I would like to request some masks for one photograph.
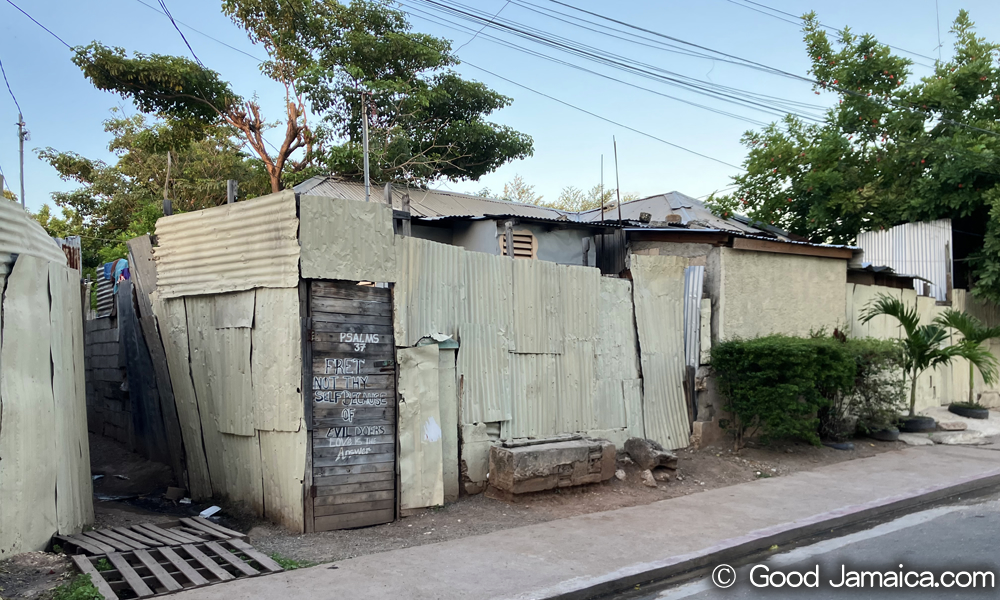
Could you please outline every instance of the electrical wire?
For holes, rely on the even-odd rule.
[[[47,32],[55,38],[61,43],[69,49],[72,49],[72,47],[60,37],[42,24],[29,14],[17,5],[11,0],[7,0],[8,3],[27,17],[37,25]]]
[[[555,36],[527,27],[522,28],[510,21],[500,19],[489,25],[531,41],[609,66],[648,78],[679,87],[716,99],[754,109],[778,118],[789,112],[807,121],[820,122],[823,117],[802,112],[801,108],[789,106],[780,107],[775,105],[786,102],[783,98],[769,97],[752,92],[705,82],[651,65],[638,62]],[[486,22],[489,18],[461,5],[441,3],[435,0],[416,0],[462,18],[479,22]]]
[[[200,66],[204,67],[204,64],[197,55],[174,19],[171,14],[165,3],[165,0],[157,0],[164,13],[171,22],[174,28],[180,36],[196,61]]]
[[[485,33],[482,38],[514,50],[605,79],[699,108],[704,110],[725,116],[764,128],[768,123],[719,109],[675,96],[601,73],[597,71],[532,50],[510,43]],[[469,29],[446,19],[439,20],[433,16],[416,8],[408,7],[407,13],[414,17],[465,33],[471,33]]]
[[[464,60],[464,64],[521,88],[564,105],[573,109],[622,128],[697,156],[740,170],[745,170],[741,167],[663,139],[643,131],[602,116],[540,91],[502,76],[496,73]]]
[[[476,39],[481,32],[487,27],[488,27],[490,23],[486,23],[466,42],[453,51],[457,54],[457,53],[462,49]],[[503,6],[494,15],[492,20],[497,18],[504,9],[510,4],[511,0],[507,0]]]
[[[175,19],[170,19],[177,25],[183,26],[191,31],[220,44],[230,49],[240,53],[254,60],[259,64],[265,61],[237,47],[231,45],[183,22]],[[159,9],[141,0],[135,0],[140,4],[156,12],[162,16],[168,16]]]
[[[10,85],[3,66],[2,60],[0,60],[0,73],[2,73],[3,78],[9,93],[12,98],[15,105],[20,115],[22,112],[16,97],[13,92]]]

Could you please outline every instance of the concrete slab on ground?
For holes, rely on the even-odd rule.
[[[934,441],[930,439],[930,435],[925,433],[900,433],[898,440],[912,446],[934,446]]]
[[[1000,483],[1000,452],[972,447],[936,446],[907,449],[767,479],[712,490],[641,506],[580,516],[483,535],[360,557],[321,566],[181,592],[176,600],[236,600],[248,598],[323,597],[437,599],[537,599],[584,597],[582,590],[596,591],[671,574],[671,569],[712,565],[731,552],[743,554],[890,512],[915,507],[925,502]]]
[[[990,410],[988,419],[971,419],[960,416],[950,412],[946,407],[935,407],[920,411],[920,414],[932,417],[937,421],[952,422],[960,422],[965,423],[968,431],[975,431],[980,433],[985,437],[989,437],[1000,436],[1000,411],[996,410]]]

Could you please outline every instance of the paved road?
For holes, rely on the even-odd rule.
[[[833,599],[848,598],[909,598],[958,599],[1000,598],[1000,494],[974,502],[949,505],[906,516],[860,532],[775,554],[735,569],[735,582],[729,589],[719,589],[709,577],[666,590],[647,593],[635,592],[615,597],[622,600],[727,600],[769,598]],[[925,589],[884,587],[892,579],[884,575],[886,571],[903,572],[932,570],[939,586]],[[790,575],[795,584],[799,578],[790,572],[814,573],[819,567],[818,587],[776,588],[755,587],[750,579],[764,584],[767,575],[779,572]],[[849,574],[846,584],[838,588],[830,584],[843,581],[842,571],[878,571],[883,573],[883,588],[872,587],[870,579],[865,579],[865,587],[847,587],[852,583]],[[979,581],[979,589],[944,586],[952,581],[943,571],[992,572],[993,582],[985,575]],[[719,579],[730,580],[734,573],[717,566]],[[957,583],[968,584],[967,576],[960,575]],[[805,581],[811,585],[817,578],[810,574]],[[917,582],[918,576],[912,575],[908,581]],[[776,575],[774,580],[779,583],[783,575]]]

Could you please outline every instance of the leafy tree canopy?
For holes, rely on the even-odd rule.
[[[64,180],[76,182],[81,186],[71,192],[55,192],[53,198],[63,215],[58,218],[47,204],[34,216],[52,236],[82,235],[84,268],[91,268],[126,255],[125,241],[133,237],[153,232],[156,220],[162,216],[162,194],[166,184],[175,211],[181,212],[200,209],[224,203],[226,199],[226,181],[231,178],[240,181],[240,195],[253,197],[269,192],[269,179],[260,162],[245,153],[234,143],[231,129],[224,127],[206,127],[204,137],[190,141],[172,154],[169,186],[166,179],[167,155],[159,150],[164,139],[175,139],[178,134],[169,124],[159,121],[149,122],[144,115],[124,116],[113,110],[113,117],[105,122],[105,130],[113,136],[108,148],[118,157],[113,165],[72,153],[49,148],[38,151],[39,157],[53,166]]]
[[[814,89],[836,92],[841,98],[820,124],[806,124],[793,115],[760,131],[747,132],[742,139],[748,150],[744,174],[733,178],[739,189],[731,194],[708,201],[719,215],[741,212],[760,222],[773,224],[816,242],[851,243],[861,231],[885,228],[911,221],[950,218],[975,238],[969,272],[975,294],[1000,302],[1000,50],[1000,46],[977,35],[967,11],[961,11],[951,30],[956,39],[952,59],[937,64],[933,75],[911,82],[910,61],[895,55],[870,35],[858,36],[846,29],[832,42],[812,12],[805,17],[804,39],[812,64],[810,72],[819,82]]]
[[[476,179],[509,161],[532,154],[531,138],[512,129],[486,121],[486,117],[512,101],[480,83],[464,80],[448,68],[458,63],[447,40],[413,32],[404,14],[383,0],[355,0],[346,5],[332,0],[222,0],[222,10],[269,54],[260,71],[286,87],[285,137],[279,148],[269,147],[262,133],[274,124],[265,121],[256,99],[239,98],[217,72],[184,57],[136,54],[129,57],[124,50],[95,43],[76,49],[75,62],[96,87],[117,93],[133,101],[139,110],[169,119],[180,139],[169,140],[175,149],[187,131],[193,140],[203,126],[227,124],[263,163],[275,192],[285,186],[287,172],[297,173],[296,180],[321,171],[354,178],[362,174],[361,130],[363,101],[369,116],[372,179],[420,184],[441,177],[454,180]],[[309,112],[321,118],[318,127],[308,124]]]

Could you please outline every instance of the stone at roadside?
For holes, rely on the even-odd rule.
[[[950,422],[938,422],[938,426],[939,430],[944,431],[965,431],[968,427],[966,423],[957,421],[952,421]]]
[[[667,451],[658,443],[652,440],[637,438],[630,438],[625,443],[624,447],[626,452],[639,467],[648,470],[652,470],[658,467],[665,467],[671,469],[676,469],[678,460],[676,455]]]
[[[619,480],[625,480],[626,476],[626,472],[622,469],[618,469],[615,473],[615,477]]]
[[[950,445],[979,445],[988,443],[983,434],[977,431],[968,430],[964,431],[944,431],[931,434],[930,438],[935,444]]]
[[[655,488],[658,487],[657,483],[651,471],[646,469],[641,475],[643,484],[649,487]]]
[[[900,441],[912,446],[933,446],[934,443],[927,434],[905,433],[900,433],[898,439]]]
[[[489,484],[505,493],[518,494],[606,481],[615,475],[615,447],[606,439],[580,439],[520,446],[508,448],[498,445],[491,447],[489,462]]]
[[[654,470],[653,473],[654,479],[660,482],[670,481],[671,477],[669,472],[662,468]]]

